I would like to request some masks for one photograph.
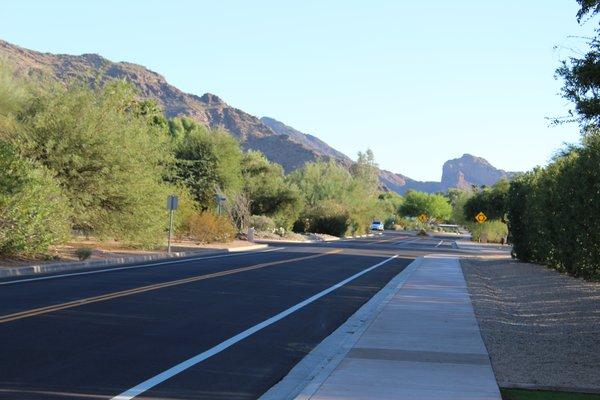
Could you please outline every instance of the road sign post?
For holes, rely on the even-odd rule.
[[[429,218],[426,214],[422,214],[418,216],[419,221],[423,223],[427,222],[429,219]]]
[[[223,207],[227,199],[224,195],[218,194],[216,196],[217,207],[217,211],[218,215],[221,215]]]
[[[178,197],[174,195],[169,195],[167,199],[167,208],[169,211],[169,221],[168,244],[168,253],[171,253],[172,229],[173,231],[173,215],[178,206]]]

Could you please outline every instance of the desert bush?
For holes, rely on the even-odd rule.
[[[5,142],[0,140],[0,201],[0,255],[32,255],[42,253],[47,250],[50,245],[64,241],[68,237],[69,229],[69,211],[66,200],[56,182],[45,168],[36,165],[18,156],[11,146]]]
[[[86,259],[90,258],[93,252],[92,248],[86,247],[80,247],[82,248],[78,248],[75,250],[75,254],[80,261],[86,260]]]
[[[169,190],[163,179],[172,160],[167,132],[139,112],[141,106],[133,86],[121,81],[113,81],[92,89],[82,85],[48,85],[20,110],[12,114],[13,128],[6,134],[7,140],[14,145],[20,155],[47,169],[58,184],[69,208],[69,221],[73,229],[85,232],[101,238],[151,245],[164,241],[165,220],[164,202]]]
[[[410,231],[418,231],[424,229],[428,227],[428,225],[421,222],[417,219],[413,218],[401,218],[396,220],[396,226],[403,230]]]
[[[503,243],[508,233],[508,228],[506,224],[499,220],[492,220],[481,223],[468,223],[467,226],[472,236],[472,240],[485,243]]]
[[[384,229],[394,230],[396,226],[396,218],[395,218],[389,217],[391,218],[387,218],[384,222]]]
[[[234,239],[237,231],[227,216],[221,215],[216,215],[210,212],[201,212],[192,215],[187,222],[187,236],[192,239],[202,243],[223,242],[228,242]]]
[[[326,203],[322,205],[305,210],[305,211],[294,225],[296,231],[301,233],[305,232],[320,233],[327,234],[340,237],[345,235],[352,222],[349,214],[342,206]]]
[[[270,218],[266,216],[262,215],[254,215],[250,217],[249,226],[253,227],[259,231],[264,231],[273,232],[276,228],[275,222]]]

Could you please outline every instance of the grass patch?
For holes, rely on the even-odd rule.
[[[501,389],[502,399],[505,400],[600,400],[600,394],[590,394],[578,393],[562,392],[550,391],[534,390],[512,389]]]

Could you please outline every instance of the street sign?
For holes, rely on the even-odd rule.
[[[174,195],[169,195],[167,199],[167,210],[171,211],[172,210],[176,210],[178,206],[178,197]]]
[[[482,223],[486,221],[487,219],[487,217],[482,211],[475,216],[475,220],[479,223]]]
[[[423,214],[419,215],[418,219],[423,223],[427,222],[429,218],[428,217],[426,214]]]

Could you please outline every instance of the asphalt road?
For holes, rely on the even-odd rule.
[[[388,232],[378,237],[309,245],[289,245],[271,251],[192,259],[166,263],[149,263],[83,273],[60,273],[0,281],[0,399],[256,399],[278,381],[317,344],[332,332],[417,256],[434,252],[459,252],[452,240],[445,238],[422,238]]]

